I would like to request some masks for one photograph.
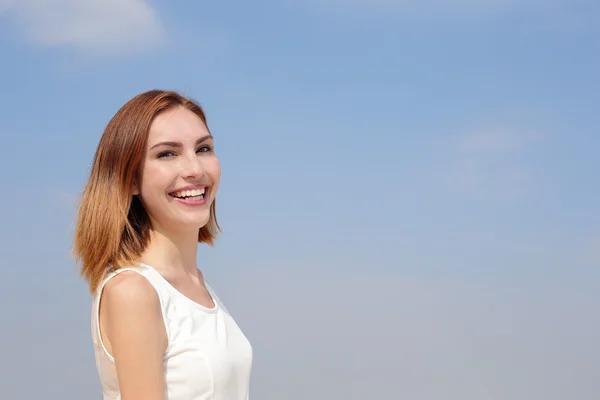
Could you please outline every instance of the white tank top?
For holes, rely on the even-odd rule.
[[[215,304],[215,308],[207,308],[193,301],[174,288],[160,273],[148,265],[141,264],[133,268],[124,268],[110,274],[104,279],[94,297],[92,316],[92,334],[97,368],[102,386],[104,400],[121,400],[120,391],[113,357],[109,354],[102,342],[99,329],[98,310],[101,295],[106,282],[122,271],[134,271],[147,278],[158,294],[168,338],[168,344],[164,354],[165,399],[172,400],[249,400],[249,384],[252,361],[252,349],[249,342],[209,285],[206,286]]]

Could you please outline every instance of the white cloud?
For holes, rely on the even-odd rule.
[[[164,30],[155,9],[143,0],[55,0],[51,1],[41,0],[14,0],[3,7],[15,18],[16,28],[32,42],[40,45],[70,47],[88,53],[104,55],[147,51],[159,45],[164,39]],[[0,3],[0,11],[4,4]]]

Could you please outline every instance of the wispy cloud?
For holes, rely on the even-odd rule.
[[[489,17],[507,15],[533,15],[554,20],[571,19],[575,18],[579,20],[584,19],[592,9],[598,12],[598,7],[585,0],[484,0],[307,0],[302,3],[305,7],[322,12],[341,14],[352,14],[364,16],[370,14],[388,15],[422,19],[450,20]]]
[[[498,198],[513,198],[521,196],[530,188],[532,181],[525,160],[525,156],[532,145],[540,139],[540,135],[511,129],[486,129],[458,135],[452,139],[450,146],[450,166],[448,170],[450,183],[454,189],[471,193],[477,192],[490,194]]]
[[[510,130],[502,129],[493,129],[471,132],[467,134],[459,135],[455,143],[455,147],[458,152],[465,154],[472,154],[479,155],[511,153],[517,152],[523,150],[535,137],[529,134],[518,133]]]
[[[165,39],[165,32],[155,9],[145,0],[55,0],[51,2],[43,0],[4,0],[0,5],[0,9],[14,19],[16,29],[33,43],[44,46],[73,48],[79,51],[96,55],[113,55],[128,52],[138,53],[153,49]]]
[[[1,13],[13,7],[15,3],[16,0],[0,0],[0,13]]]
[[[56,208],[62,210],[60,211],[66,210],[71,213],[76,211],[78,205],[79,199],[79,195],[76,193],[55,187],[51,187],[47,189],[47,194],[48,198],[52,201],[52,203]]]

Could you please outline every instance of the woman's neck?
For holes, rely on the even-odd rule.
[[[198,271],[196,263],[197,250],[198,244],[198,234],[174,235],[170,235],[153,229],[150,234],[150,241],[147,248],[142,255],[141,262],[156,268],[175,273],[185,272],[187,275],[196,276]]]

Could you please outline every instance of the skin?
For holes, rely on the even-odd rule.
[[[153,226],[150,243],[140,261],[157,269],[174,288],[195,302],[209,308],[214,307],[214,303],[204,284],[204,279],[196,264],[198,230],[209,221],[210,206],[217,192],[221,173],[219,162],[214,152],[213,140],[205,124],[193,112],[181,107],[165,111],[156,117],[149,132],[146,154],[141,169],[140,178],[133,190],[134,195],[139,196],[149,215]],[[147,279],[133,271],[125,271],[112,279],[106,284],[101,301],[100,314],[100,330],[106,348],[115,359],[116,368],[123,400],[165,400],[165,393],[163,356],[168,342],[167,334],[162,317],[158,295]],[[209,187],[206,205],[192,207],[179,203],[169,194],[178,189],[192,184],[205,184]],[[171,141],[178,144],[163,144]]]

